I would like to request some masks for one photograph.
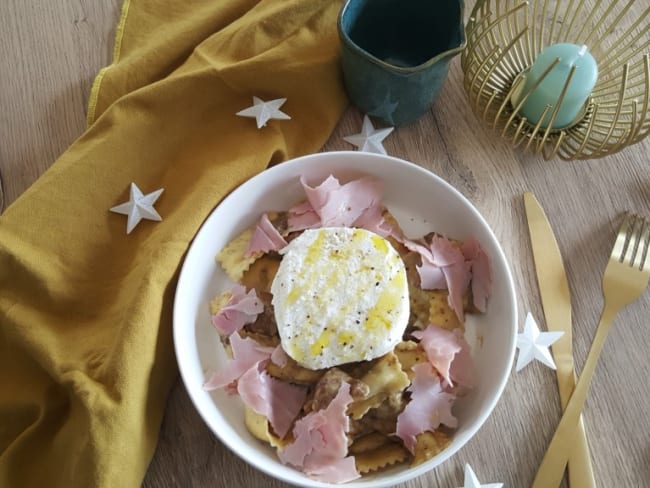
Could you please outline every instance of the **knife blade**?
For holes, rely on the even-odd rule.
[[[572,326],[570,293],[564,265],[557,241],[544,211],[532,192],[524,192],[524,200],[533,257],[535,265],[537,280],[547,328],[550,331],[559,331],[564,332],[563,336],[551,346],[557,369],[556,373],[561,404],[563,411],[574,389],[576,380],[572,349]],[[568,464],[569,476],[569,487],[574,488],[592,488],[596,487],[582,416],[579,422],[577,434]]]

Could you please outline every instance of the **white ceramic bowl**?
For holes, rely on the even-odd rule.
[[[181,375],[191,399],[202,418],[218,438],[245,461],[271,476],[298,486],[325,487],[332,485],[315,481],[295,469],[280,462],[274,450],[252,436],[245,427],[241,399],[237,396],[228,396],[222,391],[206,392],[201,388],[207,373],[220,367],[227,358],[211,322],[208,307],[209,300],[232,285],[214,259],[217,252],[234,237],[257,221],[263,212],[269,210],[285,210],[305,197],[298,178],[304,175],[310,184],[319,183],[332,173],[343,182],[362,175],[372,175],[383,180],[385,187],[384,203],[395,216],[409,237],[417,237],[434,230],[454,238],[477,237],[490,257],[493,269],[493,289],[486,314],[477,316],[467,326],[483,339],[472,349],[479,385],[455,404],[454,411],[459,425],[448,448],[427,462],[413,468],[404,465],[342,485],[357,488],[374,488],[392,486],[423,474],[452,456],[476,433],[494,408],[506,384],[514,357],[517,319],[516,303],[513,282],[504,253],[486,221],[465,197],[442,179],[417,165],[392,157],[360,152],[331,152],[305,156],[273,167],[244,183],[223,200],[207,219],[190,247],[179,278],[174,305],[174,342]]]

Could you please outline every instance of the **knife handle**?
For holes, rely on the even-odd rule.
[[[570,488],[596,488],[590,454],[583,421],[581,414],[576,429],[576,433],[568,462],[568,476]],[[573,370],[573,359],[565,358],[560,355],[556,355],[558,387],[562,409],[564,411],[574,389],[576,380],[575,372]]]
[[[590,455],[583,421],[581,416],[579,420],[572,452],[569,458],[568,464],[569,484],[569,488],[596,488],[595,480],[592,467]]]

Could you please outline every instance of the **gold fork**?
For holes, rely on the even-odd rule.
[[[599,324],[581,374],[543,459],[534,481],[532,488],[553,488],[559,486],[562,480],[582,409],[596,365],[609,330],[616,315],[620,309],[639,298],[647,286],[650,276],[650,261],[648,254],[650,243],[650,223],[642,217],[628,213],[621,225],[607,265],[603,275],[602,285],[604,305]]]

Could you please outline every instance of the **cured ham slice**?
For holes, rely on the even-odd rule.
[[[320,217],[316,212],[309,201],[306,200],[288,210],[288,232],[293,232],[320,227],[321,223]]]
[[[460,320],[464,322],[463,297],[471,283],[474,306],[483,313],[486,309],[491,287],[491,271],[489,259],[487,255],[475,239],[466,240],[459,248],[446,238],[441,236],[434,236],[428,246],[404,238],[403,243],[409,250],[420,253],[422,263],[417,268],[420,279],[420,285],[422,289],[445,289],[449,291],[448,302]]]
[[[360,227],[377,233],[385,237],[395,231],[382,216],[383,208],[381,201],[383,193],[383,186],[380,180],[368,177],[359,178],[342,185],[334,176],[330,176],[318,186],[310,187],[302,177],[300,181],[306,194],[307,200],[289,210],[288,227],[290,232],[319,227]]]
[[[413,331],[413,336],[420,340],[420,346],[424,349],[431,364],[442,378],[452,387],[456,384],[469,388],[474,387],[474,373],[470,347],[463,335],[462,330],[458,329],[451,331],[444,329],[431,323],[424,331]]]
[[[236,332],[229,336],[233,357],[226,364],[224,368],[214,373],[202,387],[208,391],[220,388],[225,387],[230,394],[235,392],[235,383],[246,371],[255,366],[260,362],[269,359],[274,350],[274,347],[264,347],[251,338],[243,338]]]
[[[414,331],[413,336],[420,340],[420,346],[424,349],[431,364],[443,378],[451,385],[450,368],[456,354],[460,352],[462,348],[456,335],[452,332],[430,324],[424,331]]]
[[[460,329],[456,329],[452,332],[457,336],[461,348],[460,351],[456,354],[451,364],[449,373],[451,378],[455,385],[467,388],[473,388],[476,384],[474,365],[471,354],[471,349],[464,337],[463,333]]]
[[[293,430],[294,442],[278,452],[279,457],[283,463],[295,466],[310,476],[323,482],[336,483],[343,483],[361,477],[355,466],[353,457],[347,456],[347,438],[346,434],[349,430],[349,419],[346,414],[346,409],[352,401],[349,383],[343,382],[337,394],[326,408],[308,414],[295,422]]]
[[[301,410],[307,395],[307,388],[278,380],[267,373],[262,366],[263,362],[258,362],[241,376],[237,383],[237,391],[245,403],[257,413],[267,417],[275,433],[281,438],[285,436]]]
[[[471,278],[470,271],[471,267],[460,250],[450,240],[440,236],[434,236],[429,246],[433,259],[433,264],[442,269],[449,293],[448,298],[449,304],[454,311],[461,322],[464,320],[463,299]]]
[[[326,205],[330,197],[331,193],[341,188],[341,186],[338,179],[331,175],[330,175],[319,185],[315,187],[310,187],[305,181],[304,177],[300,177],[300,182],[303,188],[308,201],[313,209],[316,209],[317,213],[320,215],[317,209],[319,209]]]
[[[278,344],[275,348],[271,356],[271,362],[280,367],[284,367],[286,365],[289,358],[283,348],[281,344]]]
[[[327,201],[321,208],[315,207],[316,212],[320,215],[323,227],[334,226],[353,226],[355,222],[362,214],[370,209],[374,206],[381,206],[381,199],[383,192],[383,185],[378,179],[366,177],[352,181],[331,192]]]
[[[340,188],[341,186],[338,180],[334,177],[330,175],[327,179],[322,182],[319,186],[310,187],[301,176],[300,182],[308,199],[290,209],[289,208],[288,227],[289,232],[322,227],[322,223],[320,214],[317,209],[319,209],[326,204],[331,192]]]
[[[469,239],[464,242],[461,249],[466,259],[470,261],[472,277],[471,286],[474,306],[481,312],[485,312],[487,308],[487,302],[491,292],[492,282],[491,267],[489,257],[476,239]]]
[[[248,257],[258,252],[266,253],[270,251],[279,251],[287,245],[286,241],[269,219],[268,214],[264,213],[256,226],[247,249],[244,256]]]
[[[397,230],[388,222],[383,218],[383,207],[377,205],[373,205],[361,214],[354,223],[355,226],[373,232],[382,237],[397,236]]]
[[[433,257],[433,262],[440,267],[448,267],[464,261],[464,256],[460,249],[453,244],[448,238],[436,235],[430,241],[429,248]]]
[[[411,400],[397,418],[396,435],[402,439],[406,448],[413,452],[417,435],[426,431],[434,431],[442,424],[452,428],[457,427],[457,419],[453,416],[451,411],[455,396],[442,390],[440,380],[430,363],[421,363],[413,366],[412,369],[415,374],[410,387],[406,390],[411,393]]]
[[[448,297],[448,302],[461,322],[464,322],[464,314],[463,297],[468,287],[471,278],[470,269],[470,264],[464,261],[460,261],[450,266],[446,266],[442,268],[449,294]]]
[[[255,322],[259,314],[263,312],[264,306],[262,302],[257,296],[255,289],[251,289],[247,294],[245,286],[240,285],[236,285],[230,290],[231,296],[226,305],[219,310],[216,314],[212,316],[212,323],[221,335],[229,336],[243,327],[244,325]]]
[[[447,289],[448,286],[445,275],[442,269],[432,264],[428,263],[416,267],[420,278],[420,287],[425,290],[432,290]]]

